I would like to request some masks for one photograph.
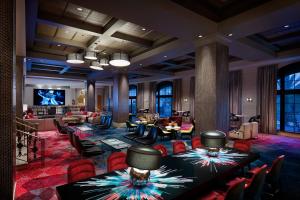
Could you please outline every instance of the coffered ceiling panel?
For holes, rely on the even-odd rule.
[[[54,37],[56,32],[57,28],[56,26],[50,26],[52,25],[38,23],[37,26],[37,34],[44,35],[52,37]]]
[[[46,0],[40,0],[39,3],[39,8],[41,11],[54,14],[58,16],[62,16],[63,13],[67,4],[67,2],[62,0],[50,0],[52,1]]]
[[[75,36],[76,32],[74,29],[68,28],[59,28],[56,34],[56,37],[67,39],[71,40],[74,36]]]
[[[105,26],[103,25],[107,24],[112,17],[109,16],[95,11],[92,11],[90,15],[87,17],[86,22],[88,22],[88,23],[100,26]]]
[[[84,43],[87,43],[93,36],[85,34],[80,34],[82,33],[77,32],[74,37],[73,40],[76,41]]]
[[[89,9],[83,8],[73,4],[69,3],[67,6],[66,10],[65,11],[64,16],[71,17],[69,18],[79,19],[85,21],[91,12],[91,10]]]

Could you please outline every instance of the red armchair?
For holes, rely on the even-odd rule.
[[[185,142],[179,141],[177,141],[173,143],[173,154],[178,154],[187,152],[186,151],[186,147],[184,143]]]
[[[194,149],[198,148],[202,146],[201,141],[201,140],[200,136],[196,136],[194,137],[193,137],[191,142],[192,146],[192,149]]]
[[[107,159],[107,171],[110,172],[117,170],[125,169],[129,166],[126,163],[126,154],[122,152],[115,152],[111,154]]]
[[[162,157],[164,157],[168,155],[168,153],[167,149],[164,145],[160,144],[156,144],[158,145],[153,146],[153,148],[160,151],[162,155]]]
[[[226,184],[227,186],[227,190],[225,191],[213,191],[207,195],[203,197],[202,196],[199,200],[239,200],[243,200],[244,198],[244,192],[245,182],[245,178],[237,178],[235,179],[230,181]]]
[[[80,161],[76,161],[70,164],[67,171],[68,173],[68,183],[70,183],[78,181],[95,176],[95,167],[92,161],[88,160],[78,160]]]
[[[254,199],[252,200],[260,199],[265,181],[267,168],[267,165],[263,165],[262,167],[258,167],[253,169],[249,171],[249,173],[251,176],[251,177],[246,179],[245,190],[245,199]]]

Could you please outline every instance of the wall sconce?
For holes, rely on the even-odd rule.
[[[249,102],[253,102],[253,99],[249,97],[245,99],[247,100],[245,101]]]
[[[186,98],[184,98],[184,102],[187,102],[189,100]]]

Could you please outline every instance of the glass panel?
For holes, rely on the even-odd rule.
[[[159,113],[161,117],[169,117],[171,116],[172,104],[172,98],[170,97],[161,97],[160,100],[159,105],[160,103],[159,108],[160,113],[159,111]]]
[[[137,107],[136,103],[136,99],[132,99],[132,108],[131,112],[132,114],[136,114]]]
[[[172,95],[172,86],[169,85],[161,87],[159,91],[159,95]]]
[[[295,81],[295,76],[296,75],[293,74],[285,76],[285,89],[287,90],[294,89]]]
[[[281,88],[281,84],[280,79],[277,79],[277,90],[280,90]]]
[[[137,96],[137,90],[136,86],[130,86],[129,91],[129,95],[130,97],[134,97]]]
[[[276,129],[279,130],[280,130],[280,95],[277,95],[276,98]]]

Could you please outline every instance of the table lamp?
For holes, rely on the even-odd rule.
[[[209,131],[201,133],[201,142],[207,149],[207,155],[213,157],[217,157],[219,153],[219,149],[224,147],[226,142],[226,135],[224,132],[216,130],[212,131]]]
[[[161,157],[161,153],[157,150],[149,147],[141,146],[131,146],[127,151],[127,155],[126,160],[127,164],[131,167],[130,173],[131,181],[134,186],[145,186],[148,182],[150,174],[150,170],[155,170],[159,168],[160,167]]]

